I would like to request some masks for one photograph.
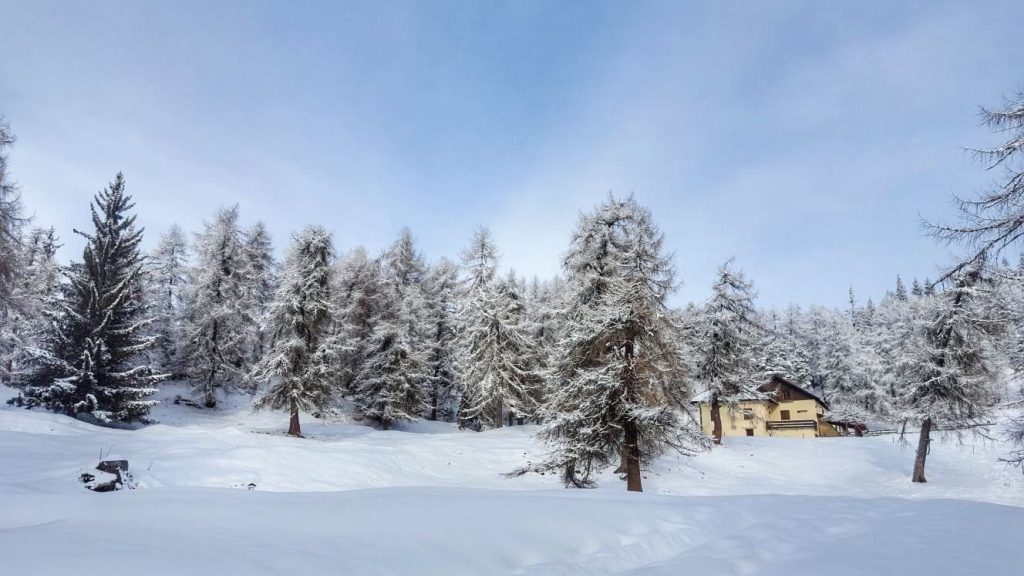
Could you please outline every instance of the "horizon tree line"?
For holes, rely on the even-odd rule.
[[[848,310],[792,306],[781,312],[757,309],[753,283],[729,260],[720,267],[707,302],[673,310],[667,300],[677,287],[673,260],[651,213],[632,198],[609,198],[580,216],[558,278],[528,282],[512,273],[498,274],[499,253],[487,228],[478,229],[457,263],[444,259],[429,264],[407,228],[377,257],[358,247],[339,255],[328,230],[311,226],[294,235],[284,263],[275,262],[271,237],[262,223],[242,227],[238,206],[221,209],[190,242],[178,226],[171,227],[147,256],[139,249],[144,231],[135,225],[134,203],[120,172],[90,203],[91,228],[80,259],[63,266],[55,260],[59,241],[54,230],[31,227],[7,168],[6,150],[14,141],[5,122],[0,127],[0,377],[22,391],[11,403],[44,408],[97,423],[146,421],[158,384],[171,378],[187,381],[202,406],[213,409],[226,392],[253,393],[253,407],[288,410],[290,435],[301,436],[300,412],[324,417],[347,403],[359,417],[384,429],[418,418],[452,421],[474,430],[534,422],[550,456],[515,473],[558,471],[567,486],[591,487],[595,475],[616,465],[630,491],[642,491],[641,468],[668,450],[689,454],[722,442],[721,408],[760,396],[758,385],[776,374],[824,397],[837,417],[920,426],[912,481],[924,483],[926,456],[934,429],[969,429],[985,421],[1010,393],[1000,386],[1000,370],[1024,368],[1024,268],[996,258],[1024,234],[1024,179],[1021,169],[1024,134],[1024,96],[1019,95],[1002,110],[983,112],[987,125],[1013,134],[1007,145],[977,154],[1006,170],[1005,180],[976,200],[960,200],[961,225],[931,225],[932,234],[947,242],[963,242],[972,252],[935,283],[913,281],[909,290],[900,277],[880,301],[859,304],[851,287]],[[712,404],[713,435],[705,439],[687,406],[699,390]],[[1014,420],[1011,439],[1024,438],[1024,422]],[[1021,465],[1024,459],[1018,449],[1007,460]]]

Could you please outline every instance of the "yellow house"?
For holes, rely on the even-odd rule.
[[[720,409],[723,436],[765,436],[795,438],[833,437],[843,435],[836,426],[825,420],[828,406],[824,400],[781,377],[775,376],[768,382],[760,386],[758,390],[768,395],[768,399],[757,399],[743,400],[734,408],[722,405]],[[694,398],[693,403],[698,404],[702,429],[709,437],[714,432],[711,416],[711,404],[705,391]]]

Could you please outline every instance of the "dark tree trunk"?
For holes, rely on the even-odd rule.
[[[495,428],[501,428],[503,425],[503,403],[499,400],[496,405],[494,417]]]
[[[930,433],[932,425],[932,418],[926,418],[922,423],[912,478],[912,482],[919,483],[923,483],[927,482],[925,475],[925,465],[930,443]]]
[[[507,424],[509,427],[513,426],[515,422],[513,413],[511,412],[510,411],[507,417]]]
[[[468,428],[470,423],[468,418],[466,418],[465,414],[467,403],[465,393],[460,395],[459,403],[457,421],[458,419],[458,427],[461,431],[463,429]]]
[[[288,435],[293,436],[300,437],[301,433],[298,407],[293,405],[290,410],[290,420],[288,432]]]
[[[438,392],[435,385],[432,396],[432,406],[430,415],[429,420],[433,421],[437,421],[438,405]]]
[[[620,456],[620,463],[613,473],[616,474],[622,474],[626,473],[628,467],[627,460],[627,454],[624,446]]]
[[[625,443],[624,450],[626,458],[627,491],[642,492],[642,486],[640,464],[639,434],[637,425],[634,421],[630,420],[623,425]]]
[[[216,407],[216,399],[214,391],[212,390],[207,391],[204,398],[204,404],[205,408],[212,408]]]
[[[717,397],[712,399],[710,411],[710,414],[713,426],[712,434],[714,443],[717,444],[721,444],[723,430],[722,425],[720,405]]]

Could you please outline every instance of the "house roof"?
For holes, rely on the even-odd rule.
[[[800,387],[781,376],[775,375],[769,380],[757,387],[759,391],[768,393],[772,392],[772,385],[785,386],[801,395],[803,395],[815,400],[827,409],[829,409],[828,403],[818,396],[807,390]],[[706,403],[710,402],[710,392],[705,390],[695,395],[690,403]],[[744,398],[740,398],[740,400],[753,401],[759,401],[765,399],[751,396]],[[770,397],[767,401],[778,402]]]

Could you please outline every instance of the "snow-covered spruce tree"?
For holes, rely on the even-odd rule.
[[[990,401],[995,375],[991,336],[998,323],[992,322],[981,305],[986,282],[983,278],[980,262],[973,267],[961,269],[952,279],[953,285],[947,290],[932,297],[925,303],[919,325],[921,335],[905,364],[907,386],[901,392],[900,402],[905,420],[921,426],[912,482],[925,482],[925,464],[930,442],[930,434],[933,427],[942,426],[958,429],[973,426],[990,413]]]
[[[429,395],[429,419],[450,421],[456,415],[458,397],[457,388],[457,351],[455,346],[458,278],[458,266],[447,259],[443,258],[435,265],[430,267],[424,284],[427,297],[428,313],[430,328],[428,333],[427,366],[427,387]]]
[[[183,230],[175,223],[162,235],[156,248],[151,252],[146,264],[147,277],[146,286],[154,319],[151,331],[157,339],[152,353],[154,361],[161,370],[175,376],[183,374],[183,368],[178,350],[182,339],[181,321],[183,301],[187,287],[188,269],[188,245]]]
[[[394,422],[414,419],[426,411],[427,348],[425,335],[430,331],[426,317],[426,305],[421,285],[425,266],[422,258],[417,251],[410,232],[404,228],[399,238],[382,256],[383,282],[380,307],[371,322],[372,330],[367,343],[366,355],[355,381],[354,401],[357,412],[364,418],[378,423],[386,431]]]
[[[151,320],[146,314],[142,282],[143,259],[138,248],[143,230],[135,228],[135,216],[128,213],[135,206],[125,191],[125,180],[119,172],[110,186],[95,195],[91,208],[94,231],[90,233],[79,232],[86,240],[82,262],[70,267],[61,310],[47,343],[47,354],[41,357],[39,368],[18,402],[30,406],[38,405],[70,415],[90,414],[99,421],[134,421],[143,419],[154,402],[145,399],[157,391],[153,386],[167,376],[156,373],[142,361],[154,340],[144,334]]]
[[[379,261],[369,258],[363,247],[356,247],[341,260],[336,275],[336,287],[333,291],[336,311],[336,321],[333,329],[334,340],[337,344],[337,365],[341,388],[348,392],[354,392],[355,380],[369,354],[369,344],[373,331],[374,322],[382,306],[383,286]]]
[[[196,259],[185,304],[184,320],[185,332],[181,347],[186,372],[195,393],[209,409],[216,406],[218,390],[240,385],[249,369],[248,362],[252,348],[252,327],[256,324],[246,294],[245,261],[241,231],[238,224],[238,207],[220,210],[212,223],[206,225],[204,232],[197,236],[194,251]]]
[[[247,310],[247,317],[251,319],[249,329],[252,347],[248,361],[255,364],[262,358],[265,348],[273,343],[261,328],[265,325],[270,303],[273,299],[277,283],[277,265],[273,256],[272,238],[264,223],[259,221],[243,233],[242,259],[243,265],[241,276],[244,304]]]
[[[288,409],[290,414],[288,435],[301,436],[299,411],[321,411],[329,405],[333,384],[337,381],[332,356],[335,351],[327,340],[333,313],[330,290],[334,251],[330,233],[320,227],[308,227],[296,236],[284,267],[280,285],[270,306],[268,327],[273,344],[254,371],[253,380],[270,386],[255,401],[254,408]]]
[[[902,302],[906,302],[908,299],[908,293],[906,288],[900,276],[898,274],[896,279],[895,298]]]
[[[497,428],[503,426],[504,414],[508,413],[509,419],[529,417],[536,412],[543,385],[541,373],[537,370],[538,356],[525,315],[525,308],[514,277],[486,284],[474,292],[474,297],[468,301],[462,337],[466,347],[461,365],[463,377],[471,388],[470,401],[465,407],[466,416],[478,419],[485,424]]]
[[[463,375],[467,370],[466,364],[472,344],[467,327],[484,323],[479,317],[483,308],[477,304],[484,299],[496,275],[498,252],[488,229],[484,227],[478,227],[469,246],[461,252],[462,277],[459,296],[457,331],[458,372]],[[479,429],[479,421],[471,415],[469,407],[475,403],[473,396],[477,385],[464,376],[459,377],[459,400],[458,419],[460,429],[468,428]]]
[[[552,450],[548,459],[533,469],[561,471],[566,486],[586,487],[593,484],[592,474],[626,457],[627,490],[642,491],[640,466],[670,447],[685,452],[704,441],[685,411],[691,392],[682,377],[683,366],[676,352],[677,335],[665,303],[675,286],[671,256],[664,253],[662,236],[653,222],[649,211],[630,199],[622,200],[611,198],[590,213],[582,216],[563,264],[568,287],[566,323],[553,372],[552,394],[545,406],[545,422],[539,434]]]
[[[711,407],[714,443],[720,444],[722,440],[722,429],[721,408],[724,404],[734,408],[741,401],[765,396],[757,389],[762,382],[755,376],[752,353],[762,330],[754,306],[755,295],[752,285],[741,272],[731,269],[732,259],[719,268],[710,299],[705,303],[702,313],[701,337],[697,347],[698,376]]]

